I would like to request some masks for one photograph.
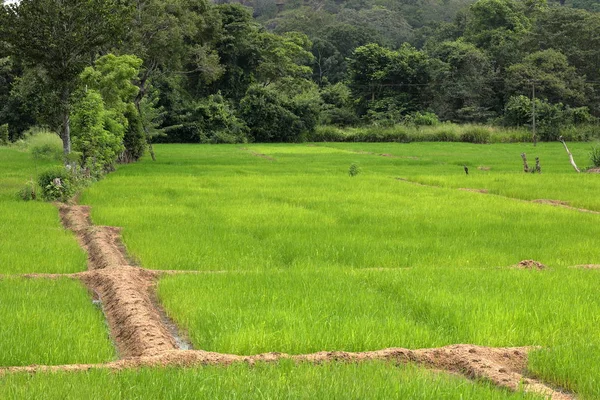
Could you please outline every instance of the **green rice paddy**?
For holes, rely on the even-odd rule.
[[[241,354],[281,351],[296,354],[324,350],[362,351],[391,347],[421,348],[463,343],[491,346],[542,346],[530,355],[528,374],[587,399],[600,398],[600,301],[597,292],[600,270],[572,268],[581,264],[600,264],[600,215],[528,201],[538,199],[554,200],[600,212],[600,174],[575,174],[560,143],[478,145],[454,143],[322,143],[289,145],[156,145],[157,159],[124,166],[84,191],[79,202],[90,205],[95,224],[120,226],[128,251],[144,268],[207,272],[164,277],[157,290],[167,312],[198,349]],[[411,366],[396,367],[383,363],[307,365],[284,362],[274,365],[165,369],[113,372],[101,371],[36,375],[12,374],[0,378],[0,390],[17,399],[47,393],[49,398],[69,398],[68,387],[97,398],[147,398],[151,392],[158,398],[508,398],[520,395]],[[539,155],[543,174],[523,174],[520,153],[527,152],[531,166]],[[569,145],[580,167],[587,166],[588,143]],[[524,259],[535,259],[550,267],[544,270],[521,270],[510,267]],[[13,255],[10,272],[29,272]],[[72,265],[78,266],[85,259],[76,249]],[[354,162],[361,172],[352,178],[347,171]],[[73,237],[59,228],[58,232],[76,246]],[[465,191],[459,188],[486,189],[487,194]],[[54,272],[51,267],[34,268],[35,272]],[[108,351],[98,359],[111,358]]]
[[[86,270],[86,258],[84,253],[79,247],[72,233],[67,231],[61,226],[57,209],[54,205],[38,201],[25,202],[18,198],[17,194],[27,181],[36,179],[38,173],[53,166],[52,162],[33,159],[29,153],[0,146],[0,274],[37,273],[68,273]]]
[[[252,367],[242,364],[225,367],[206,367],[189,369],[163,368],[118,371],[92,370],[87,372],[47,373],[33,375],[17,374],[0,377],[0,392],[8,399],[23,399],[38,398],[62,400],[87,398],[100,399],[272,399],[408,399],[423,400],[436,399],[459,400],[533,399],[538,397],[511,392],[496,388],[485,382],[475,383],[459,377],[433,372],[412,366],[395,366],[378,362],[355,364],[329,363],[317,366],[283,361],[275,365],[259,364]]]
[[[0,367],[9,366],[21,366],[34,364],[47,365],[54,365],[80,363],[94,363],[110,361],[115,358],[115,350],[110,340],[101,310],[93,305],[86,290],[81,283],[67,278],[56,279],[5,278],[0,280]]]

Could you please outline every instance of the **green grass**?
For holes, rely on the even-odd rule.
[[[542,271],[506,269],[475,270],[416,268],[384,271],[313,271],[169,276],[160,281],[159,297],[177,324],[185,329],[196,348],[229,353],[253,354],[271,351],[303,353],[325,350],[365,351],[389,347],[424,348],[459,343],[468,343],[489,346],[520,346],[539,345],[552,350],[534,354],[531,370],[551,381],[584,394],[599,396],[600,356],[600,335],[596,332],[600,321],[600,299],[597,295],[600,276],[596,270],[559,269]]]
[[[577,174],[570,164],[567,155],[561,143],[539,143],[537,148],[530,144],[507,144],[481,145],[446,143],[378,144],[365,143],[347,144],[336,144],[330,143],[318,145],[349,152],[357,161],[371,165],[374,171],[392,174],[425,184],[453,188],[469,188],[486,189],[493,194],[528,200],[541,199],[552,199],[566,201],[575,206],[600,211],[600,174]],[[589,143],[570,143],[569,147],[572,152],[579,167],[584,168],[592,165],[588,155],[593,145]],[[524,174],[520,153],[527,153],[529,167],[535,166],[535,157],[540,157],[542,170],[542,174]],[[388,154],[398,157],[415,157],[417,159],[377,157],[371,154],[359,154],[355,152],[369,152],[377,154]],[[465,164],[469,169],[469,176],[465,175],[463,168]],[[376,160],[372,158],[382,158],[387,160]],[[376,165],[377,161],[385,166]]]
[[[530,373],[578,393],[582,398],[600,398],[600,335],[596,334],[600,312],[597,296],[598,272],[566,268],[577,264],[598,263],[597,238],[600,232],[600,216],[524,201],[541,198],[569,201],[574,206],[600,210],[600,175],[573,173],[561,143],[476,145],[455,143],[367,144],[363,143],[321,144],[314,145],[156,146],[158,159],[125,166],[84,192],[82,203],[92,205],[92,217],[97,224],[122,226],[125,245],[144,267],[156,269],[226,270],[230,273],[167,277],[160,283],[159,294],[169,314],[185,329],[197,348],[247,354],[268,351],[299,353],[322,350],[366,350],[392,346],[415,348],[467,343],[495,346],[541,345],[546,348],[532,354]],[[523,174],[520,153],[541,157],[543,175]],[[524,259],[535,259],[552,267],[545,271],[519,271],[505,268]],[[570,147],[580,166],[584,166],[590,144],[578,143]],[[460,191],[455,188],[486,188],[492,195]],[[350,177],[347,170],[354,162],[361,168],[358,176]],[[395,179],[402,178],[437,187],[423,186]],[[392,271],[370,270],[366,268],[403,268]],[[470,175],[464,174],[463,165],[470,166]]]
[[[17,198],[18,192],[30,178],[35,180],[38,173],[54,165],[52,161],[34,160],[28,153],[0,146],[0,222],[0,274],[33,273],[65,273],[83,271],[86,266],[85,254],[79,247],[73,235],[61,226],[57,209],[54,205],[38,201],[25,202]]]
[[[13,374],[0,377],[0,391],[6,399],[24,399],[37,398],[65,400],[86,398],[103,399],[236,399],[399,399],[478,399],[519,399],[536,397],[498,389],[485,382],[475,383],[459,377],[429,371],[412,366],[395,366],[378,362],[355,364],[328,363],[317,366],[284,361],[275,365],[259,364],[251,367],[244,364],[239,364],[227,367],[208,367],[188,369],[179,368],[130,370],[114,372],[100,370],[72,373],[46,373],[33,375]]]
[[[12,366],[36,364],[51,365],[77,363],[93,363],[109,361],[115,357],[115,351],[109,339],[102,312],[91,303],[86,290],[80,283],[66,278],[55,280],[17,278],[0,279],[0,366]]]
[[[277,161],[269,161],[232,146],[157,146],[159,161],[126,166],[85,192],[81,202],[93,205],[92,216],[97,224],[124,226],[123,236],[128,249],[145,267],[156,269],[211,270],[292,268],[449,266],[454,267],[489,267],[513,264],[523,259],[533,258],[552,266],[566,266],[592,262],[596,259],[595,238],[600,231],[600,217],[552,207],[443,188],[428,188],[392,179],[410,168],[410,164],[394,171],[394,163],[415,161],[366,155],[361,165],[363,172],[352,179],[346,172],[356,155],[336,149],[302,146],[252,146],[255,151],[273,154]]]

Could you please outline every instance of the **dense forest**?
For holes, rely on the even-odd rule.
[[[477,0],[289,0],[209,1],[201,0],[24,0],[0,7],[0,131],[13,142],[34,126],[44,126],[61,134],[65,153],[76,153],[77,162],[109,168],[116,160],[129,161],[139,158],[149,142],[235,143],[239,142],[296,141],[309,139],[318,125],[355,126],[431,125],[446,122],[529,127],[534,111],[541,140],[555,140],[565,127],[586,126],[584,138],[597,134],[600,101],[600,2],[596,0]]]

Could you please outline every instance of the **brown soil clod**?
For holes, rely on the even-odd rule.
[[[514,268],[523,269],[533,269],[542,270],[547,269],[547,266],[543,264],[540,262],[533,260],[522,260],[517,264],[513,266]]]

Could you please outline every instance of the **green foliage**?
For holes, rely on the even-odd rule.
[[[90,89],[97,90],[101,95],[106,108],[112,110],[120,115],[124,114],[139,92],[139,88],[133,84],[133,80],[137,77],[142,63],[141,59],[132,55],[126,55],[116,56],[113,54],[108,54],[99,58],[95,61],[94,66],[85,68],[79,77],[81,84]]]
[[[63,139],[65,154],[70,150],[69,116],[71,95],[77,85],[77,77],[90,61],[90,56],[109,46],[118,44],[126,31],[133,7],[118,0],[66,0],[58,2],[53,0],[23,0],[18,3],[4,6],[0,12],[0,36],[8,45],[8,52],[23,64],[40,70],[45,77],[48,94],[44,93],[43,97],[51,96],[56,100],[47,104],[55,118],[51,123],[56,126],[62,125],[61,135]]]
[[[313,132],[319,120],[320,108],[320,96],[315,86],[309,84],[304,91],[301,84],[298,88],[289,88],[294,83],[289,81],[280,86],[265,87],[260,85],[254,85],[250,87],[246,95],[240,102],[240,114],[247,124],[254,141],[263,142],[294,142],[302,140],[304,136]]]
[[[133,162],[139,160],[145,152],[147,146],[146,137],[144,132],[142,119],[133,104],[129,104],[123,115],[127,122],[123,139],[124,151],[120,157],[120,161],[125,162]]]
[[[36,200],[37,198],[37,187],[36,183],[32,180],[30,180],[25,183],[25,185],[19,190],[18,194],[18,198],[25,201],[29,201]]]
[[[432,69],[432,80],[433,88],[431,107],[442,119],[458,122],[485,122],[491,117],[495,115],[493,109],[495,105],[493,82],[495,76],[490,59],[483,51],[474,45],[460,39],[455,41],[445,41],[440,43],[430,42],[427,49],[429,56],[435,59]]]
[[[355,113],[351,92],[347,85],[341,83],[337,83],[333,85],[327,85],[320,90],[320,94],[323,101],[323,105],[321,119],[321,123],[328,125],[346,126],[356,124],[358,119]]]
[[[469,129],[461,133],[459,139],[462,142],[481,144],[489,143],[491,136],[489,131],[483,127],[479,128]]]
[[[410,124],[416,126],[435,126],[440,124],[439,119],[435,113],[427,112],[420,113],[422,112],[417,111],[417,112],[410,114],[405,117],[405,123]]]
[[[426,54],[408,45],[404,45],[396,51],[389,50],[376,44],[370,44],[356,49],[349,61],[350,85],[353,95],[359,100],[359,114],[367,115],[368,120],[372,122],[386,121],[393,124],[400,120],[402,114],[422,108],[426,101],[423,89],[430,80],[430,60]]]
[[[45,159],[59,161],[63,159],[63,146],[62,142],[57,134],[48,130],[42,128],[37,130],[29,130],[30,133],[25,135],[25,140],[29,151],[32,155],[34,159]]]
[[[9,129],[8,124],[3,124],[1,125],[0,126],[0,145],[7,145],[9,142]]]
[[[219,94],[210,96],[205,100],[200,102],[198,106],[192,115],[192,120],[198,130],[198,138],[200,143],[243,143],[247,141],[248,128],[243,120],[239,119],[235,113],[233,106]]]
[[[568,106],[564,106],[562,103],[552,104],[547,101],[536,98],[535,104],[536,126],[539,132],[539,136],[541,140],[557,140],[560,135],[561,129],[579,125],[589,123],[593,120],[587,107],[581,107],[573,108]],[[509,126],[531,126],[533,117],[533,103],[530,98],[521,95],[511,97],[506,105],[504,116],[504,123]]]
[[[73,182],[73,178],[70,172],[63,167],[57,167],[44,171],[38,175],[37,182],[41,190],[41,198],[47,201],[66,201],[74,195],[76,191],[76,187]]]
[[[348,173],[350,177],[353,177],[357,175],[361,172],[361,170],[358,164],[354,163],[352,163],[349,168]]]
[[[585,83],[585,77],[578,75],[575,67],[569,65],[566,56],[556,50],[545,50],[530,54],[520,63],[511,65],[506,72],[506,90],[508,95],[517,94],[530,96],[535,85],[536,97],[544,99],[551,103],[561,103],[580,106],[586,104],[586,91],[589,90]]]
[[[123,142],[125,128],[120,120],[115,119],[115,114],[106,109],[101,95],[98,91],[91,89],[86,91],[75,105],[72,116],[73,138],[73,147],[82,154],[80,162],[82,167],[90,170],[92,174],[99,175],[108,170],[112,169],[115,161],[124,149]]]
[[[589,154],[589,158],[591,162],[593,167],[600,167],[600,145],[597,144],[593,146],[592,147]]]

